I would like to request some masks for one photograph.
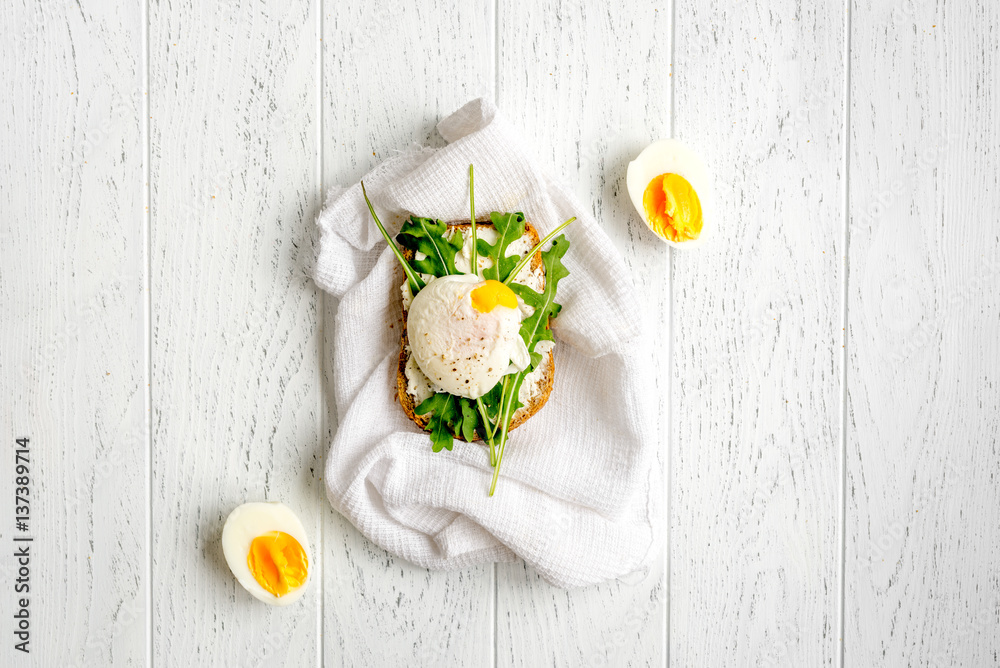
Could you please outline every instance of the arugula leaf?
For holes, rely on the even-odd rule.
[[[544,291],[540,293],[520,284],[510,284],[511,289],[523,299],[526,303],[534,308],[533,314],[522,322],[520,333],[531,355],[531,363],[529,368],[514,375],[504,377],[500,406],[501,410],[499,418],[500,435],[495,465],[489,495],[494,494],[508,436],[509,426],[515,413],[521,405],[518,395],[525,376],[541,362],[542,356],[534,350],[537,343],[542,340],[552,340],[552,334],[547,326],[550,319],[557,316],[562,307],[554,301],[559,281],[570,274],[561,261],[571,244],[562,234],[553,241],[551,248],[541,253],[546,272],[546,281]]]
[[[522,405],[519,399],[519,391],[524,379],[527,374],[527,370],[511,375],[505,376],[503,383],[503,396],[501,404],[501,430],[494,470],[489,492],[490,498],[494,494],[496,486],[508,436],[509,428],[515,413]]]
[[[503,282],[508,285],[517,277],[519,273],[532,259],[538,250],[539,250],[562,230],[576,220],[576,217],[571,217],[556,228],[540,241],[526,254],[521,258],[513,269],[506,277]]]
[[[520,260],[519,256],[507,257],[507,250],[509,245],[523,236],[525,228],[525,219],[522,213],[509,213],[491,212],[490,217],[497,234],[497,241],[492,245],[479,238],[477,249],[480,254],[492,260],[492,266],[484,270],[483,274],[485,279],[504,281]]]
[[[540,363],[542,356],[534,350],[536,345],[541,340],[554,340],[551,331],[547,326],[550,319],[556,317],[561,309],[561,305],[555,302],[556,293],[559,281],[570,274],[563,264],[562,259],[571,244],[563,235],[559,235],[548,250],[541,253],[546,277],[544,292],[539,293],[526,286],[512,282],[509,287],[528,305],[534,308],[533,314],[522,321],[520,333],[531,356],[531,364],[528,370],[532,370]]]
[[[466,398],[459,398],[461,414],[461,419],[460,432],[464,440],[471,443],[476,439],[476,432],[479,422],[479,418],[474,401]]]
[[[392,240],[385,228],[379,219],[369,198],[368,198],[365,186],[362,180],[361,185],[363,195],[371,215],[379,230],[383,237],[401,265],[409,283],[412,294],[416,295],[425,285],[424,281],[420,277],[406,260],[397,246]]]
[[[506,401],[501,404],[501,408],[507,411],[507,418],[508,425],[517,410],[524,406],[519,399],[519,393],[522,383],[528,372],[528,369],[509,376],[508,396],[504,397]]]
[[[470,208],[471,234],[472,243],[469,274],[478,275],[478,246],[477,223],[475,214],[474,193],[474,167],[470,162],[469,169],[469,186]]]
[[[431,431],[431,440],[434,453],[444,449],[453,450],[454,437],[460,436],[470,443],[476,439],[476,433],[480,423],[479,415],[473,400],[459,397],[446,393],[436,393],[422,402],[414,411],[419,415],[432,414],[424,430]]]
[[[419,404],[414,411],[419,415],[433,414],[424,430],[431,431],[431,439],[433,452],[439,452],[443,449],[452,450],[453,446],[453,430],[459,419],[459,414],[455,406],[455,397],[446,393],[436,393]]]
[[[417,271],[439,277],[458,273],[455,267],[455,256],[461,250],[463,243],[463,236],[457,230],[449,239],[447,234],[448,226],[444,221],[412,216],[404,223],[395,240],[402,246],[427,256],[420,260],[415,260],[412,264]]]
[[[491,421],[495,422],[499,412],[503,394],[503,383],[502,378],[492,389],[481,397],[486,408],[488,417]]]

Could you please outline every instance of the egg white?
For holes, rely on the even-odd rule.
[[[277,606],[286,606],[298,600],[304,594],[313,566],[305,530],[300,520],[290,508],[278,502],[251,502],[239,506],[230,513],[223,528],[221,540],[226,561],[237,580],[252,596],[266,603]],[[249,568],[248,557],[252,541],[257,537],[272,531],[281,531],[293,537],[301,546],[309,563],[306,579],[300,587],[280,597],[274,595],[266,590],[257,582]]]
[[[703,226],[699,237],[693,240],[678,242],[656,235],[660,239],[673,247],[689,249],[703,245],[714,232],[715,221],[714,210],[714,200],[709,172],[699,155],[678,140],[667,139],[654,142],[648,146],[627,166],[626,185],[630,198],[640,217],[649,227],[649,222],[643,203],[643,195],[649,183],[660,174],[671,173],[680,175],[690,183],[698,196],[702,208]]]

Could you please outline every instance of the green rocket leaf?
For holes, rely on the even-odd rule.
[[[521,324],[520,332],[527,348],[531,354],[531,365],[529,370],[533,369],[541,362],[541,355],[534,350],[539,341],[553,339],[551,331],[548,327],[549,320],[556,317],[562,306],[555,302],[556,293],[559,281],[570,274],[562,263],[562,259],[568,249],[570,244],[564,235],[559,235],[548,250],[541,253],[546,277],[544,292],[539,293],[526,286],[512,282],[509,287],[528,305],[534,308],[532,315],[524,319]]]
[[[457,230],[449,237],[447,224],[443,221],[411,216],[403,225],[395,240],[402,246],[425,255],[423,259],[413,261],[412,266],[419,272],[439,277],[460,273],[455,269],[455,256],[461,250],[463,243],[463,236]]]
[[[474,401],[466,398],[459,398],[459,402],[461,414],[461,424],[459,430],[464,440],[471,443],[476,439],[476,432],[479,422],[479,417]]]
[[[519,256],[507,257],[507,250],[509,245],[523,236],[525,228],[525,219],[522,213],[509,213],[491,212],[490,217],[497,235],[497,241],[492,245],[480,238],[477,249],[480,255],[488,257],[492,260],[492,266],[483,271],[484,278],[501,281],[505,280],[520,260]]]
[[[436,393],[422,402],[414,411],[419,415],[432,414],[425,429],[431,432],[431,439],[433,452],[439,452],[443,449],[452,450],[453,446],[453,430],[460,417],[455,405],[455,397],[446,393]]]
[[[431,439],[434,452],[439,452],[443,449],[452,450],[454,438],[460,436],[469,442],[474,441],[480,424],[480,417],[474,401],[445,393],[437,393],[422,402],[414,411],[420,415],[431,414],[426,430],[431,431]]]
[[[545,291],[539,293],[525,286],[512,283],[509,287],[534,309],[533,314],[522,322],[520,333],[531,355],[531,364],[529,368],[512,376],[506,376],[504,380],[499,419],[500,436],[497,448],[497,455],[490,490],[490,497],[494,493],[506,445],[510,423],[516,411],[521,405],[518,399],[519,391],[525,376],[541,362],[541,354],[535,352],[535,347],[540,340],[552,340],[552,335],[548,325],[550,319],[556,317],[561,309],[560,305],[555,302],[556,291],[560,280],[570,274],[561,261],[570,245],[565,236],[561,235],[553,241],[551,248],[541,254],[546,273]]]

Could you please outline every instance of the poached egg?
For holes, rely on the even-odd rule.
[[[495,280],[484,280],[474,274],[446,276],[432,280],[412,298],[407,317],[407,334],[413,359],[427,378],[444,392],[471,399],[477,399],[490,391],[505,374],[521,371],[530,366],[530,356],[520,333],[522,315],[516,295],[507,285]]]

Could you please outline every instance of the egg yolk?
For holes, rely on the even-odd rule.
[[[494,280],[488,280],[483,284],[471,291],[472,306],[478,311],[484,313],[490,313],[498,304],[510,308],[517,308],[517,301],[516,296],[512,290],[502,282]]]
[[[304,550],[296,539],[284,532],[272,531],[259,536],[252,541],[248,555],[248,566],[256,581],[267,591],[276,597],[280,597],[301,586],[307,577],[308,561]]]
[[[643,196],[643,203],[649,225],[658,234],[672,241],[679,242],[696,239],[702,230],[702,209],[698,195],[688,181],[678,174],[668,173],[655,177],[648,185]]]

